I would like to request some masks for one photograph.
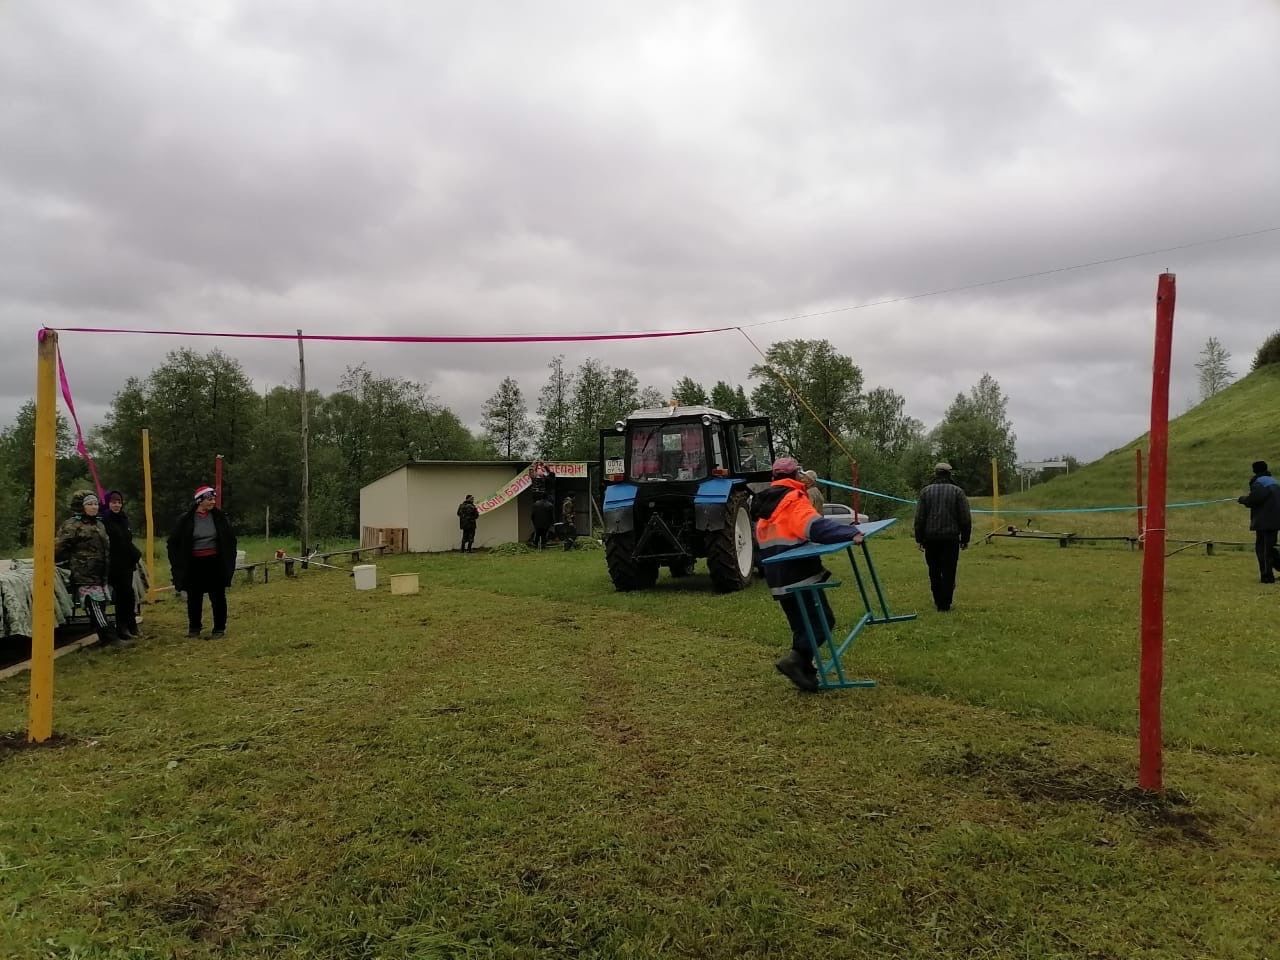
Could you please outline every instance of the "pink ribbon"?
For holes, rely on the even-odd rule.
[[[688,330],[579,334],[493,335],[459,336],[412,336],[315,334],[277,333],[254,333],[215,331],[158,330],[129,328],[73,327],[49,328],[62,332],[109,334],[136,334],[154,336],[173,336],[295,341],[299,340],[341,342],[478,344],[493,343],[577,342],[652,339],[691,336],[730,331],[738,328],[727,326]]]
[[[95,462],[88,450],[78,418],[61,354],[59,349],[57,362],[61,393],[69,411],[75,427],[77,452],[87,464],[91,473],[98,496],[100,500],[104,498],[105,492],[100,480]],[[43,340],[43,331],[40,336]]]

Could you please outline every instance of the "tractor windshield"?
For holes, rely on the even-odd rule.
[[[632,427],[630,434],[630,478],[636,481],[676,480],[694,480],[706,477],[707,468],[703,426],[700,422]]]

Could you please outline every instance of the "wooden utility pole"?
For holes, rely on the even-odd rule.
[[[310,539],[309,534],[309,436],[308,401],[306,382],[303,332],[299,327],[297,331],[298,340],[301,413],[301,457],[302,461],[301,510],[301,556],[307,557]]]
[[[1162,739],[1162,695],[1164,648],[1164,611],[1168,419],[1168,403],[1176,288],[1175,276],[1169,272],[1159,276],[1156,304],[1156,322],[1152,385],[1150,444],[1147,484],[1147,521],[1142,576],[1140,683],[1139,690],[1139,786],[1146,791],[1163,791]]]
[[[52,735],[54,678],[54,561],[56,464],[56,390],[58,339],[54,331],[42,330],[39,335],[37,360],[34,483],[33,574],[31,619],[32,625],[28,740],[38,743],[46,742]]]

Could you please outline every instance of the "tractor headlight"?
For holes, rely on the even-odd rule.
[[[705,414],[701,417],[701,421],[703,425],[709,427],[712,423],[712,419],[710,415]]]
[[[625,422],[621,420],[617,420],[614,425],[616,431],[620,433],[624,432],[625,428]]]

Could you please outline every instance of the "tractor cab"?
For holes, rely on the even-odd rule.
[[[602,431],[600,453],[603,466],[602,475],[606,485],[617,482],[674,484],[694,483],[711,478],[735,478],[747,482],[769,482],[772,459],[772,442],[767,418],[734,419],[722,411],[706,406],[677,406],[634,411],[625,421],[618,421],[612,431]]]
[[[704,406],[675,406],[638,410],[601,434],[600,453],[604,508],[606,557],[614,584],[621,591],[653,586],[663,564],[677,577],[692,572],[696,559],[706,557],[714,586],[723,591],[742,589],[751,580],[755,548],[748,507],[753,490],[769,484],[774,450],[767,418],[735,419],[715,408]]]

